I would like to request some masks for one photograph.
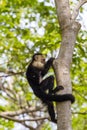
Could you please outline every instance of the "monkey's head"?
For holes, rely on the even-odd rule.
[[[43,69],[45,64],[45,60],[46,58],[44,57],[46,56],[41,53],[37,53],[33,55],[32,60],[32,65],[37,68],[42,69]]]

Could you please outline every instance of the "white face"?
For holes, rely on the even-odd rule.
[[[36,54],[35,59],[32,64],[34,67],[41,69],[43,69],[45,64],[45,56],[43,55],[37,55]]]
[[[35,57],[35,61],[40,62],[43,64],[45,64],[45,56],[43,55],[36,55]]]

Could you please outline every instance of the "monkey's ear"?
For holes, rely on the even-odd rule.
[[[38,60],[38,56],[37,54],[34,58],[35,62],[36,61]]]

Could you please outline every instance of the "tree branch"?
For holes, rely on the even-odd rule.
[[[21,119],[15,118],[8,116],[0,114],[0,117],[10,120],[12,120],[12,121],[21,123],[27,121],[34,121],[41,120],[48,119],[48,117],[40,117],[32,119]]]
[[[72,17],[70,7],[69,0],[55,0],[57,11],[58,19],[61,30],[61,34],[62,38],[60,49],[58,57],[54,62],[54,69],[57,81],[57,85],[62,85],[64,88],[64,90],[59,92],[59,94],[61,94],[72,93],[72,87],[70,73],[70,69],[72,61],[73,52],[76,40],[77,35],[80,28],[80,24],[77,22],[72,20],[71,17]],[[61,103],[57,103],[57,110],[58,116],[57,114],[58,120],[58,130],[72,130],[71,121],[71,111],[70,106],[71,106],[70,102],[63,102]]]
[[[30,130],[34,130],[36,128],[34,128],[29,125],[28,126],[28,122],[33,121],[41,121],[42,122],[46,119],[50,120],[49,119],[49,117],[41,117],[39,116],[35,118],[35,115],[31,120],[31,117],[29,116],[27,116],[27,119],[25,117],[21,117],[20,119],[20,115],[28,113],[26,114],[29,115],[27,114],[31,113],[38,111],[41,111],[39,110],[43,108],[44,107],[39,108],[41,107],[34,108],[36,107],[30,107],[32,108],[27,108],[12,112],[2,112],[0,113],[0,117],[5,119],[20,123],[28,128],[30,128]]]
[[[87,98],[78,91],[75,89],[72,90],[74,91],[81,97],[85,100],[87,101]]]
[[[87,1],[87,0],[81,0],[77,3],[79,4],[76,4],[76,7],[74,7],[72,15],[72,20],[75,20],[77,17],[78,16],[80,7],[86,3]]]
[[[31,121],[31,120],[23,119],[21,120],[21,119],[16,119],[16,118],[13,118],[5,115],[0,114],[0,117],[1,117],[8,120],[11,120],[11,121],[17,122],[22,124],[27,127],[32,129],[32,130],[34,130],[34,128],[30,126],[28,126],[27,124],[25,124],[25,121]],[[34,121],[32,120],[32,121]]]
[[[21,110],[20,110],[12,112],[11,111],[9,112],[3,112],[0,114],[12,117],[16,116],[20,116],[18,115],[31,112],[33,111],[31,111],[27,109],[28,110],[23,109]]]
[[[0,78],[5,77],[7,77],[17,75],[21,75],[25,72],[18,72],[16,73],[12,71],[13,72],[7,72],[7,74],[1,75]],[[10,73],[10,74],[9,75],[9,73]]]
[[[67,27],[71,25],[71,14],[70,9],[69,0],[55,0],[55,4],[56,6],[58,19],[61,30],[63,30]]]
[[[16,101],[17,101],[16,97],[13,97],[17,94],[14,95],[14,93],[11,89],[7,88],[3,87],[5,86],[0,86],[0,90],[4,91],[11,100]]]
[[[16,111],[10,112],[12,111],[6,112],[1,112],[1,115],[10,116],[10,117],[19,116],[21,114],[30,113],[38,111],[39,111],[43,108],[36,108],[38,109],[31,107],[30,109],[28,108],[23,109]]]
[[[77,114],[86,115],[87,113],[87,111],[83,112],[72,112],[72,114]]]

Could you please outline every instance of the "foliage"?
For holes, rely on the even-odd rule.
[[[26,80],[25,75],[26,68],[30,60],[30,58],[33,54],[35,52],[39,51],[45,54],[48,54],[48,58],[51,54],[53,56],[57,56],[59,47],[60,47],[61,37],[61,32],[58,24],[55,6],[52,1],[48,0],[33,0],[35,1],[29,0],[1,0],[0,3],[0,73],[0,79],[1,77],[0,86],[0,113],[7,114],[4,112],[8,112],[12,114],[14,114],[11,112],[18,112],[22,111],[23,112],[17,116],[17,121],[25,126],[31,128],[32,125],[33,127],[33,122],[27,121],[23,122],[19,122],[19,119],[25,119],[29,117],[29,119],[33,119],[37,116],[38,118],[47,117],[47,113],[43,112],[43,107],[42,107],[40,102],[37,102],[37,98],[33,95],[32,91],[29,86]],[[76,44],[73,57],[73,62],[71,70],[71,75],[73,87],[73,91],[75,95],[76,99],[76,101],[72,108],[73,115],[72,120],[73,118],[73,129],[76,130],[85,130],[87,126],[87,107],[86,103],[87,99],[87,86],[87,52],[86,54],[87,49],[87,45],[86,43],[87,39],[86,34],[87,36],[87,32],[83,31],[80,31],[79,35],[78,35]],[[14,127],[13,122],[1,118],[0,121],[0,129],[5,130],[5,128],[9,129],[9,130]],[[44,126],[43,129],[47,128],[49,130],[51,129],[51,125],[50,125],[43,120],[34,121],[34,122],[37,128],[41,122]],[[32,110],[34,108],[35,112],[28,112],[28,110]],[[11,115],[12,119],[16,117]],[[41,106],[41,108],[40,109],[37,107]],[[24,109],[26,113],[23,113]],[[39,110],[41,112],[38,112],[38,108]]]
[[[73,89],[76,96],[76,104],[73,105],[73,110],[74,114],[76,111],[76,113],[77,114],[73,115],[73,124],[75,128],[73,129],[78,130],[78,129],[81,130],[85,130],[86,126],[87,127],[86,123],[87,121],[86,122],[87,114],[87,108],[86,104],[87,98],[87,86],[86,88],[87,84],[87,52],[86,54],[87,46],[86,42],[87,40],[86,38],[87,32],[80,31],[80,32],[77,39],[76,45],[73,56],[73,61],[72,68],[71,73],[72,71],[72,79]]]

